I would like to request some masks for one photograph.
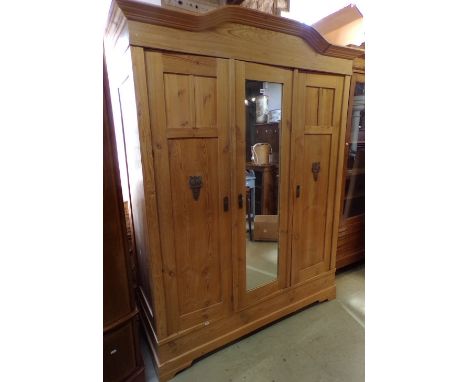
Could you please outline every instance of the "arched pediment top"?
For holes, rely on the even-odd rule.
[[[127,20],[162,26],[195,32],[199,32],[215,28],[226,23],[241,24],[296,36],[302,38],[315,52],[328,56],[349,59],[353,59],[362,55],[361,51],[346,47],[338,46],[329,43],[312,27],[293,20],[238,6],[225,6],[203,14],[189,14],[153,5],[127,0],[113,0],[113,7],[117,6]]]

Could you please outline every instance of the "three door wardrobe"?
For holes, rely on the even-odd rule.
[[[310,304],[336,298],[335,270],[348,100],[354,58],[362,53],[354,49],[330,45],[315,29],[294,21],[236,6],[226,6],[206,14],[194,15],[138,2],[116,0],[112,5],[105,37],[105,53],[109,68],[115,118],[120,120],[125,151],[124,169],[126,173],[139,276],[136,291],[144,328],[160,380],[165,382],[201,356]]]

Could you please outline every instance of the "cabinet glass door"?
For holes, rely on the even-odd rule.
[[[346,160],[346,170],[344,190],[343,211],[343,218],[345,219],[364,214],[365,198],[364,199],[365,183],[365,91],[364,76],[360,75],[356,80],[352,104],[350,129],[348,133],[347,144],[348,154]]]
[[[288,214],[287,209],[287,191],[289,147],[291,88],[292,72],[287,70],[256,64],[237,62],[236,71],[237,78],[236,93],[237,109],[236,154],[238,233],[237,239],[239,260],[238,279],[238,300],[240,307],[246,306],[286,286],[286,263]]]

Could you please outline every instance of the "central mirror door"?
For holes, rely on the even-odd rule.
[[[239,309],[248,306],[286,287],[287,283],[288,221],[288,196],[289,158],[291,123],[292,71],[264,65],[236,61],[236,185],[236,216],[238,280],[236,301]]]

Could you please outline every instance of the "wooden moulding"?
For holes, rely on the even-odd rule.
[[[157,25],[194,32],[200,32],[215,28],[225,23],[236,23],[296,36],[301,38],[318,53],[331,57],[353,59],[362,55],[362,51],[352,48],[333,45],[328,42],[313,28],[293,20],[237,6],[225,6],[207,13],[194,15],[152,5],[125,0],[113,0],[110,17],[116,12],[114,8],[118,6],[127,20],[141,22],[147,24]]]

